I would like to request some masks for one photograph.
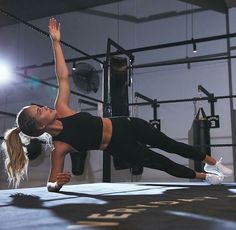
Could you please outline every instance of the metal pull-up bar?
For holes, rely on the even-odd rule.
[[[211,111],[211,116],[214,116],[215,114],[215,110],[214,103],[218,101],[217,100],[214,96],[214,94],[207,91],[202,85],[198,85],[198,91],[200,91],[204,93],[205,93],[208,98],[208,102],[210,103]]]
[[[181,99],[167,100],[157,101],[158,104],[177,103],[184,102],[189,102],[200,101],[209,100],[209,98],[208,97],[204,97],[200,98],[194,97],[196,98],[187,98]],[[213,98],[217,100],[219,99],[223,99],[236,98],[236,95],[231,95],[233,96],[216,96]],[[149,102],[139,102],[137,103],[130,103],[129,106],[136,105],[144,106],[152,104]]]
[[[157,108],[160,107],[160,106],[157,101],[157,99],[152,99],[137,92],[135,92],[135,97],[138,97],[150,103],[153,109],[153,120],[150,120],[150,123],[154,126],[160,130],[160,118],[158,121],[157,114]]]
[[[194,63],[211,61],[226,60],[224,59],[236,58],[236,55],[231,55],[231,56],[226,54],[226,55],[218,57],[206,58],[196,59],[195,57],[193,58],[187,58],[180,61],[171,61],[173,62],[165,61],[157,63],[150,63],[134,65],[131,67],[135,69],[139,68],[143,68],[160,66],[177,65],[179,64]],[[132,53],[142,52],[147,51],[161,49],[174,47],[192,44],[192,40],[191,39],[189,40],[185,40],[177,42],[172,42],[163,44],[147,46],[133,49],[129,49],[125,51]],[[232,33],[230,34],[226,34],[208,37],[204,37],[197,39],[193,40],[197,43],[209,42],[210,41],[232,38],[236,37],[236,33]],[[44,63],[40,66],[38,66],[32,65],[19,67],[19,69],[30,69],[52,65],[53,65],[53,62],[46,62],[48,63]],[[81,61],[91,59],[88,57],[81,57],[77,58],[67,59],[66,62],[70,62]],[[101,58],[106,57],[106,53],[102,53],[100,54],[93,55],[90,57],[95,58]],[[112,55],[116,55],[120,52],[116,51],[111,53]]]

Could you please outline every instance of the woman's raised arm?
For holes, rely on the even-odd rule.
[[[62,109],[63,110],[63,114],[65,109],[69,108],[70,92],[69,72],[68,69],[63,53],[60,42],[61,36],[60,25],[61,24],[57,22],[55,18],[50,18],[48,28],[49,28],[49,32],[52,43],[53,50],[54,54],[55,66],[55,70],[59,87],[56,100],[55,101],[55,107],[60,114]]]

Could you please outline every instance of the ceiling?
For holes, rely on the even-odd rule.
[[[188,3],[199,6],[206,9],[209,9],[223,13],[227,13],[228,9],[231,8],[236,7],[236,0],[180,0],[180,1]]]
[[[61,14],[74,11],[84,10],[89,8],[121,1],[122,0],[39,0],[0,0],[0,27],[5,26],[16,23],[17,21],[3,14],[2,10],[7,12],[25,21],[28,21],[45,17]]]
[[[1,27],[16,23],[17,21],[3,14],[2,10],[7,12],[25,21],[28,21],[41,18],[65,13],[69,12],[82,10],[87,9],[98,6],[112,3],[122,1],[120,0],[39,0],[41,1],[35,0],[0,0],[0,27]],[[180,0],[180,1],[199,6],[203,8],[214,10],[223,13],[227,13],[228,9],[236,6],[236,0]]]

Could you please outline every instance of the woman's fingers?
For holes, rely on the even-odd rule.
[[[71,175],[66,173],[59,173],[57,177],[59,179],[70,179],[71,177]]]
[[[53,19],[51,17],[49,20],[49,25],[48,26],[51,31],[54,27],[53,26]]]
[[[60,39],[60,23],[57,23],[57,20],[55,18],[51,18],[49,19],[49,23],[48,25],[50,37],[54,40],[59,41]]]
[[[57,181],[60,185],[66,183],[68,183],[70,181],[71,177],[71,173],[69,172],[64,172],[62,173],[58,173],[57,177]]]
[[[60,31],[61,25],[58,21],[58,25],[57,30]]]

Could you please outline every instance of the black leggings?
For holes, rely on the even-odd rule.
[[[150,124],[144,120],[137,118],[118,117],[110,118],[112,122],[112,137],[109,145],[106,150],[110,154],[127,162],[131,165],[141,165],[145,167],[156,169],[164,171],[173,176],[183,178],[195,178],[196,174],[193,170],[182,165],[178,164],[174,162],[168,158],[160,154],[149,149],[148,146],[156,148],[185,157],[185,158],[202,161],[207,155],[200,152],[192,146],[188,145],[184,143],[178,142],[170,138],[155,128]]]

